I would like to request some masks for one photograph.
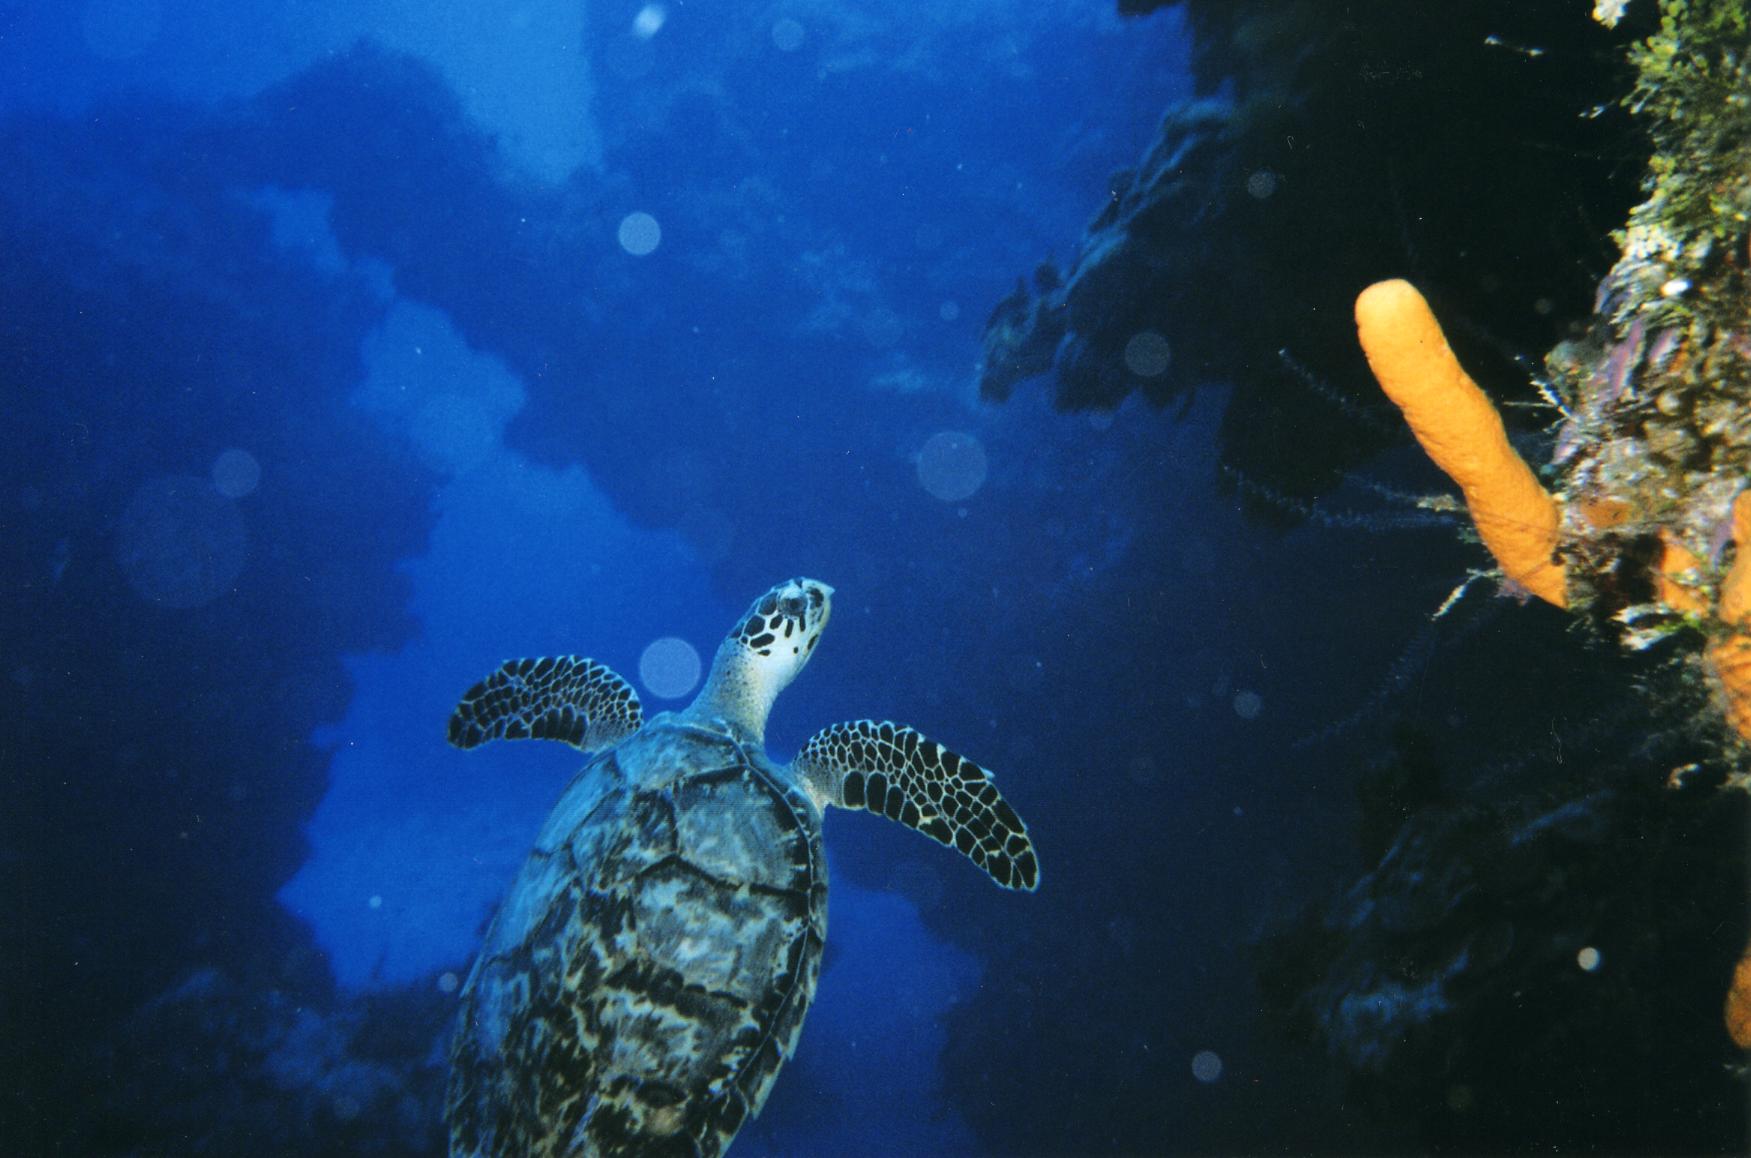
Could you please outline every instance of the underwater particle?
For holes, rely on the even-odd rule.
[[[802,25],[794,19],[786,17],[780,19],[773,24],[770,35],[773,43],[780,51],[793,52],[800,48],[804,42],[805,31]]]
[[[1255,170],[1248,178],[1245,186],[1249,195],[1259,200],[1268,199],[1275,191],[1279,182],[1279,175],[1268,169]]]
[[[1167,370],[1170,360],[1170,348],[1166,338],[1154,330],[1143,330],[1132,336],[1125,346],[1123,357],[1127,370],[1140,377],[1157,377]]]
[[[634,36],[642,40],[648,40],[661,30],[667,18],[667,10],[661,4],[647,4],[638,11],[633,20],[631,30]]]
[[[443,971],[437,979],[437,987],[440,992],[447,994],[455,993],[459,989],[460,979],[454,971]]]
[[[1576,962],[1579,968],[1587,972],[1593,972],[1598,968],[1601,962],[1600,952],[1592,946],[1585,946],[1576,953]]]
[[[248,452],[238,448],[230,448],[217,455],[210,472],[214,487],[226,498],[235,499],[244,497],[256,491],[261,475],[260,463]]]
[[[677,637],[663,637],[652,642],[643,650],[638,663],[639,676],[643,684],[658,698],[673,699],[688,694],[699,682],[702,666],[698,652],[690,643]]]
[[[157,0],[88,0],[81,13],[81,27],[87,47],[95,56],[112,61],[131,58],[146,50],[157,38],[161,20],[161,11]]]
[[[1262,710],[1262,696],[1255,692],[1248,690],[1243,690],[1235,693],[1232,700],[1232,706],[1236,715],[1245,720],[1256,719]]]
[[[985,450],[977,438],[962,432],[944,431],[933,435],[926,441],[917,458],[917,474],[922,487],[934,497],[945,502],[958,502],[970,497],[981,489],[987,477],[988,463]]]
[[[1208,1084],[1217,1081],[1220,1077],[1223,1067],[1222,1059],[1215,1051],[1203,1050],[1196,1053],[1191,1060],[1191,1069],[1194,1077],[1197,1081]]]
[[[938,308],[939,317],[946,322],[956,321],[961,316],[961,307],[958,302],[951,300],[945,300]]]
[[[382,908],[383,904],[383,899],[381,895],[372,895],[367,902],[367,906],[374,910],[378,910]]]
[[[1455,1112],[1464,1112],[1472,1108],[1475,1103],[1475,1093],[1469,1085],[1461,1083],[1456,1083],[1448,1088],[1445,1099],[1448,1108]]]
[[[618,241],[624,251],[633,256],[646,256],[658,249],[661,239],[661,228],[654,216],[638,210],[625,216],[618,226]]]
[[[205,605],[229,590],[244,566],[248,540],[242,516],[233,503],[218,492],[208,480],[191,476],[161,476],[144,483],[132,496],[119,521],[116,558],[134,592],[150,602],[172,609],[189,609]]]
[[[1624,14],[1628,0],[1596,0],[1593,10],[1592,15],[1595,20],[1608,28],[1615,28]]]

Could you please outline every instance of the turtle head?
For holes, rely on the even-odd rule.
[[[764,679],[774,685],[774,695],[790,683],[808,661],[830,617],[833,588],[814,580],[799,577],[780,583],[753,602],[727,643],[741,649],[747,661],[760,671]]]
[[[833,587],[804,577],[783,581],[756,599],[718,650],[709,680],[698,701],[702,711],[736,722],[756,736],[762,736],[771,704],[807,663],[829,619]]]

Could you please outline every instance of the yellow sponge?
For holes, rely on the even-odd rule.
[[[1405,280],[1388,280],[1369,286],[1356,301],[1356,320],[1363,351],[1384,392],[1400,408],[1416,438],[1432,460],[1460,486],[1479,535],[1507,577],[1539,597],[1559,607],[1567,605],[1565,569],[1554,558],[1560,523],[1560,508],[1509,443],[1496,407],[1460,366],[1422,295]]]

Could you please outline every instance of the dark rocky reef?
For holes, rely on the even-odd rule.
[[[1539,766],[1526,779],[1559,783],[1540,791],[1447,796],[1413,812],[1375,866],[1342,894],[1262,942],[1260,979],[1268,1010],[1291,1037],[1317,1045],[1336,1067],[1332,1087],[1364,1112],[1401,1123],[1405,1145],[1435,1153],[1510,1152],[1545,1146],[1565,1152],[1742,1153],[1746,1144],[1743,1080],[1734,1075],[1739,1055],[1719,1023],[1721,994],[1747,930],[1742,898],[1747,816],[1743,796],[1707,788],[1650,786],[1622,767],[1589,787],[1554,766]],[[1410,749],[1373,779],[1405,778]],[[1428,781],[1428,767],[1408,779]]]
[[[88,1099],[70,1144],[82,1153],[166,1153],[225,1156],[255,1153],[298,1154],[442,1155],[447,1152],[442,1112],[455,975],[447,975],[449,994],[437,984],[314,1004],[278,988],[241,982],[226,972],[207,967],[193,971],[141,1007],[114,1037],[85,1057]]]
[[[1377,394],[1357,351],[1350,306],[1361,287],[1385,276],[1409,276],[1435,295],[1463,358],[1488,389],[1529,398],[1527,366],[1588,311],[1597,279],[1613,258],[1608,234],[1635,200],[1648,149],[1616,102],[1632,84],[1623,50],[1651,16],[1637,9],[1614,31],[1589,21],[1584,6],[1511,2],[1426,6],[1391,2],[1213,3],[1187,0],[1199,98],[1165,113],[1159,138],[1133,171],[1118,173],[1068,270],[1043,269],[993,310],[985,335],[984,394],[1001,401],[1024,379],[1049,373],[1059,409],[1111,409],[1133,392],[1162,406],[1205,384],[1232,386],[1220,448],[1226,466],[1300,498],[1316,495],[1397,432],[1393,423],[1376,423]],[[1120,6],[1134,14],[1168,5],[1144,1]]]

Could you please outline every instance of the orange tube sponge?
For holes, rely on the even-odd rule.
[[[1460,486],[1480,537],[1508,578],[1555,606],[1567,606],[1565,569],[1554,558],[1561,518],[1558,505],[1509,443],[1498,412],[1483,391],[1465,374],[1422,295],[1405,280],[1388,280],[1371,285],[1358,297],[1355,309],[1359,336],[1365,355],[1384,392],[1398,406],[1427,455]]]
[[[1725,694],[1727,719],[1742,737],[1751,740],[1751,491],[1742,491],[1732,507],[1732,539],[1736,546],[1734,562],[1720,585],[1717,604],[1717,615],[1732,631],[1710,643],[1707,655]]]
[[[1736,964],[1731,984],[1724,1003],[1723,1019],[1729,1034],[1736,1045],[1745,1050],[1751,1050],[1751,949]]]

